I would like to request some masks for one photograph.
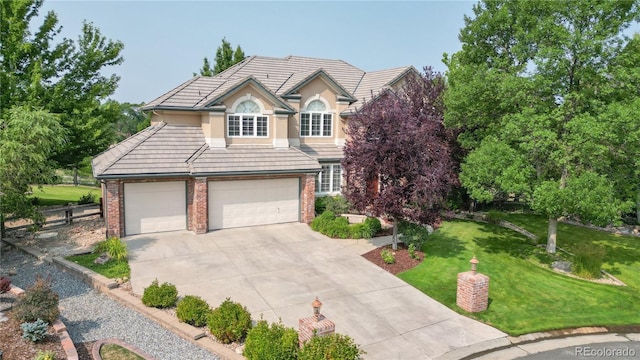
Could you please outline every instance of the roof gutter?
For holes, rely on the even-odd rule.
[[[121,175],[110,175],[96,176],[95,178],[99,180],[135,179],[154,178],[179,177],[189,178],[190,177],[199,177],[230,176],[240,176],[263,175],[272,175],[295,174],[315,174],[321,171],[321,167],[315,169],[293,170],[274,171],[272,170],[259,171],[243,172],[218,172],[214,173],[210,172],[176,173],[164,173],[142,174],[137,174],[129,175],[125,174]]]

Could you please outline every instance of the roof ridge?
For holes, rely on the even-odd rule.
[[[118,157],[106,166],[104,168],[102,172],[103,173],[128,154],[140,145],[147,140],[161,129],[168,124],[163,121],[158,124],[156,128],[149,127],[143,131],[150,132],[120,156]]]
[[[252,55],[245,58],[241,61],[235,64],[219,73],[212,76],[210,77],[217,77],[222,74],[228,72],[230,73],[229,77],[238,72],[238,70],[245,66],[259,56],[255,55]]]
[[[356,95],[358,89],[362,83],[362,82],[364,78],[368,73],[364,71],[360,78],[357,85],[356,86],[353,91],[353,94],[355,97],[355,93]],[[356,101],[358,100],[357,98]]]
[[[198,79],[202,77],[203,76],[198,75],[191,78],[180,85],[166,92],[160,96],[152,100],[150,103],[152,103],[159,99],[162,99],[161,103],[169,99],[174,96],[187,86],[191,84],[197,80]],[[146,104],[141,107],[144,110],[148,105],[149,104]],[[173,93],[171,95],[167,95],[171,93]]]
[[[206,142],[202,146],[191,155],[186,161],[188,165],[191,174],[194,172],[194,168],[193,164],[206,150],[209,146]]]

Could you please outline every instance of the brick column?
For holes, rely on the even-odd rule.
[[[195,178],[193,201],[193,231],[197,234],[202,234],[208,232],[208,182],[206,177]]]
[[[322,304],[317,297],[311,304],[314,310],[314,316],[299,319],[299,346],[301,347],[314,336],[326,336],[335,333],[335,324],[331,321],[325,318],[320,312]]]
[[[314,219],[315,215],[315,176],[312,174],[305,174],[301,179],[301,185],[302,190],[301,199],[301,221],[308,224]]]
[[[299,343],[300,347],[301,347],[314,336],[322,336],[329,335],[335,333],[335,324],[330,320],[321,315],[318,319],[314,316],[299,319]]]
[[[119,237],[125,237],[124,220],[124,204],[123,183],[118,180],[106,180],[106,199],[105,203],[106,211],[106,220],[107,224],[106,235],[108,237],[114,236]]]
[[[489,277],[485,275],[476,272],[476,266],[478,262],[475,255],[471,261],[472,267],[471,271],[460,273],[458,274],[457,289],[457,305],[464,310],[470,312],[480,312],[486,310],[488,307],[489,283]]]

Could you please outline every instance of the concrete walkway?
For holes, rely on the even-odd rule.
[[[263,318],[271,322],[282,320],[286,325],[298,329],[298,319],[312,315],[311,303],[317,295],[323,303],[322,314],[336,323],[336,331],[350,336],[367,351],[366,359],[430,359],[440,357],[448,353],[504,341],[507,335],[493,328],[460,315],[442,305],[401,280],[372,264],[359,255],[380,245],[366,240],[335,240],[311,231],[307,225],[295,223],[214,231],[204,235],[194,235],[188,232],[177,232],[141,235],[126,238],[130,253],[131,281],[134,293],[139,294],[156,278],[161,282],[169,282],[177,286],[180,295],[199,295],[215,308],[227,297],[246,306],[254,319]]]

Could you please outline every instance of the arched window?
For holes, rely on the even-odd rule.
[[[245,100],[236,106],[235,110],[233,115],[228,115],[228,121],[227,126],[228,132],[228,136],[233,137],[268,137],[268,117],[261,114],[261,109],[259,105],[253,101],[249,100]]]
[[[307,105],[305,109],[300,115],[300,136],[332,136],[332,114],[328,112],[327,106],[320,100],[313,100]]]

